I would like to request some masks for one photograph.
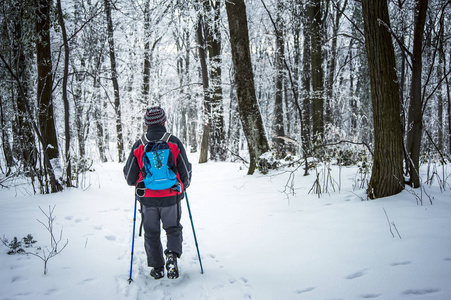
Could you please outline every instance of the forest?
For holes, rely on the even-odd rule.
[[[158,105],[164,108],[168,117],[167,129],[182,140],[189,152],[199,153],[199,162],[235,160],[244,161],[250,174],[288,165],[304,168],[306,175],[315,164],[333,161],[342,165],[359,165],[368,175],[366,186],[368,197],[373,199],[400,193],[406,184],[416,188],[422,184],[418,169],[423,164],[445,165],[449,162],[451,151],[451,1],[446,0],[87,0],[0,0],[0,109],[1,132],[0,187],[11,187],[22,177],[39,194],[54,193],[69,187],[81,187],[84,172],[89,172],[94,162],[124,162],[132,145],[145,131],[143,118],[146,107]]]

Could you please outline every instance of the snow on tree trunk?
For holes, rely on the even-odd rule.
[[[238,104],[238,108],[243,129],[247,140],[250,158],[250,164],[248,174],[253,174],[256,167],[258,158],[264,153],[268,151],[269,147],[264,127],[255,92],[254,80],[250,54],[248,28],[246,10],[244,0],[226,1],[226,7],[229,26],[232,55],[232,59],[235,71],[235,78]]]

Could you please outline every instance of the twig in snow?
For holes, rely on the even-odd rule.
[[[387,213],[384,207],[383,209],[384,211],[388,222],[390,231],[393,237],[394,237],[393,231],[392,230],[390,221]]]
[[[395,223],[394,222],[390,222],[388,215],[385,209],[385,208],[382,209],[384,210],[386,217],[387,221],[388,221],[390,232],[394,238],[395,236],[392,230],[392,224],[395,229],[400,239],[401,239],[401,236],[399,232],[396,227]]]
[[[396,231],[400,239],[402,239],[400,234],[399,231],[398,231],[396,226],[394,222],[392,222],[392,224]]]
[[[43,214],[47,217],[47,225],[43,222],[39,220],[36,220],[46,228],[50,235],[50,241],[51,245],[49,249],[49,247],[42,248],[42,253],[25,252],[25,254],[29,254],[39,258],[44,262],[44,275],[48,274],[47,273],[47,269],[48,261],[53,257],[57,255],[63,251],[68,244],[68,239],[65,243],[59,250],[58,247],[62,240],[62,236],[63,230],[61,229],[60,235],[58,240],[55,238],[53,224],[55,217],[53,214],[55,207],[55,205],[52,209],[49,205],[49,212],[47,215],[40,206],[39,208]]]

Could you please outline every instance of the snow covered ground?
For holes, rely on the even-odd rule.
[[[340,177],[338,167],[333,167],[332,177],[338,183],[319,199],[317,195],[308,193],[315,179],[314,171],[309,177],[302,177],[302,171],[297,172],[294,183],[297,195],[288,197],[283,192],[290,173],[246,176],[247,170],[237,163],[220,163],[196,164],[197,158],[193,157],[193,181],[188,194],[204,270],[201,274],[186,203],[183,201],[184,253],[179,263],[181,275],[176,281],[165,278],[157,281],[150,277],[145,256],[142,237],[136,236],[132,283],[128,284],[132,234],[134,201],[133,188],[127,186],[122,174],[122,165],[114,163],[95,165],[96,172],[88,174],[89,187],[85,191],[74,189],[51,195],[30,196],[24,187],[0,191],[0,235],[9,239],[32,234],[37,243],[33,247],[50,245],[49,234],[39,220],[45,223],[47,219],[38,207],[46,211],[55,205],[55,231],[59,234],[62,227],[63,242],[68,239],[67,247],[48,262],[48,274],[43,276],[43,262],[37,257],[22,254],[7,255],[8,247],[0,245],[0,300],[15,299],[247,299],[451,299],[451,197],[450,186],[443,192],[436,186],[425,186],[433,205],[423,193],[423,205],[418,205],[416,196],[406,191],[392,197],[366,202],[365,191],[352,189],[358,168],[342,168]],[[420,197],[420,190],[415,191]]]

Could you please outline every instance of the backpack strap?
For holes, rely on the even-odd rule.
[[[140,140],[141,140],[142,144],[145,146],[149,141],[146,136],[146,134],[143,134],[143,135]]]
[[[161,139],[159,139],[167,143],[169,140],[172,134],[168,132],[165,132]],[[145,133],[144,135],[143,133],[143,135],[140,140],[141,140],[142,144],[145,145],[150,142],[149,141],[147,138]]]
[[[167,143],[168,143],[169,140],[171,136],[171,134],[167,132],[166,131],[161,139],[163,141]]]

